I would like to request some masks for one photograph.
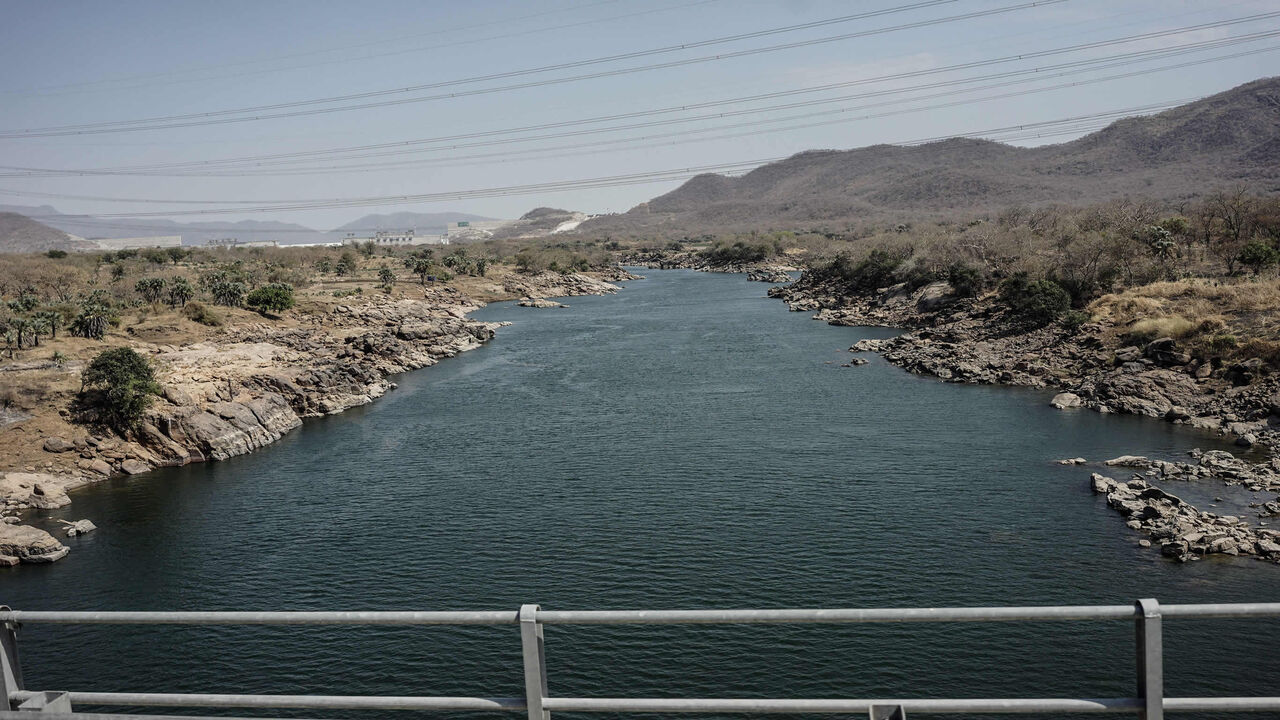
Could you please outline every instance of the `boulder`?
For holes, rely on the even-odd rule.
[[[147,472],[152,469],[152,466],[140,460],[126,460],[121,465],[121,470],[128,475],[135,475]]]
[[[87,458],[80,460],[77,464],[81,469],[101,475],[106,476],[111,475],[111,466],[103,460],[98,458]]]
[[[933,312],[954,303],[956,299],[954,288],[947,282],[935,282],[924,286],[916,293],[916,310],[923,312]]]
[[[1147,467],[1149,460],[1144,456],[1123,455],[1118,457],[1105,461],[1106,466],[1135,467]]]
[[[73,537],[91,532],[97,529],[95,524],[87,519],[83,519],[74,522],[60,521],[65,524],[64,531],[67,537]]]
[[[1074,458],[1062,459],[1057,461],[1058,464],[1063,465],[1083,465],[1088,461],[1082,457],[1076,457]]]
[[[72,451],[76,449],[75,444],[63,438],[57,436],[46,438],[42,447],[46,452],[57,453],[62,453]]]
[[[1186,365],[1192,360],[1188,354],[1177,351],[1174,338],[1164,337],[1147,344],[1143,350],[1143,356],[1162,366],[1167,367]]]
[[[1081,398],[1074,393],[1064,392],[1056,395],[1051,399],[1050,404],[1053,407],[1059,409],[1076,408],[1081,407],[1083,403]]]
[[[24,525],[6,525],[0,525],[0,555],[16,557],[27,563],[42,563],[53,562],[65,556],[70,550],[48,533],[35,527]]]
[[[569,306],[552,300],[544,298],[522,298],[516,304],[521,307],[538,308],[565,308]]]

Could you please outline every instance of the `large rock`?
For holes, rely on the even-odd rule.
[[[916,293],[916,309],[922,312],[933,312],[943,308],[955,302],[956,298],[954,288],[947,282],[935,282],[924,286]]]
[[[43,509],[54,509],[66,506],[71,502],[65,489],[69,478],[41,473],[0,473],[0,497],[21,503],[25,503],[32,508]]]
[[[43,563],[52,562],[62,558],[68,553],[69,549],[48,533],[32,526],[0,524],[0,555],[17,557],[24,563]]]
[[[1051,406],[1058,409],[1075,408],[1081,407],[1083,403],[1081,398],[1073,393],[1065,392],[1055,395],[1050,401]]]
[[[61,437],[50,437],[45,439],[42,447],[45,451],[53,453],[62,453],[72,451],[76,449],[75,444]]]

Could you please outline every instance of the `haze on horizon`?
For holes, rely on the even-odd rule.
[[[298,2],[13,4],[0,34],[0,60],[10,71],[1,78],[0,205],[52,205],[63,213],[158,213],[207,207],[154,202],[180,199],[222,208],[227,200],[244,200],[245,207],[296,199],[335,199],[430,194],[724,165],[820,148],[840,149],[941,137],[1073,117],[1098,116],[1097,120],[993,137],[1025,145],[1059,142],[1087,133],[1115,110],[1181,103],[1277,72],[1277,37],[1232,43],[1232,39],[1280,30],[1280,16],[967,69],[942,68],[1259,15],[1278,9],[1267,0],[1233,2],[1056,0],[1034,4],[1029,0],[845,3],[814,0],[759,2],[705,0],[425,3],[386,0],[355,5]],[[593,212],[622,212],[681,183],[675,176],[663,181],[414,203],[175,216],[178,221],[279,220],[328,230],[367,213],[454,211],[512,218],[539,204]],[[22,177],[12,168],[84,169],[186,163],[479,134],[545,125],[556,127],[434,143],[430,154],[393,148],[318,156],[293,165],[243,166],[219,177],[192,166],[166,173]],[[269,105],[288,107],[160,123],[191,126],[126,131],[100,124]],[[1208,44],[1176,56],[1132,56],[1109,63],[1007,78],[995,75],[1140,52],[1154,52],[1194,43]],[[538,72],[522,72],[811,23],[810,27],[697,47]],[[336,108],[363,102],[377,107],[239,122],[226,119]],[[658,114],[651,110],[771,94],[775,97]],[[296,103],[426,85],[438,87],[336,102]],[[681,61],[784,44],[800,46],[702,62]],[[93,127],[16,137],[5,133],[80,125]],[[404,98],[459,93],[463,96],[388,105]],[[819,24],[832,19],[884,10],[879,16]],[[766,109],[787,103],[831,101],[794,109]],[[451,81],[506,73],[511,76],[459,83]],[[828,91],[776,95],[841,83]],[[674,124],[672,119],[734,113]],[[606,122],[579,123],[584,119],[626,115]],[[863,36],[825,42],[819,39],[859,33]],[[532,134],[558,137],[513,143]],[[1186,67],[1136,74],[1176,63]],[[860,115],[906,111],[870,120]],[[618,73],[661,63],[675,66]],[[87,198],[137,198],[129,203]],[[964,77],[973,83],[938,87]]]

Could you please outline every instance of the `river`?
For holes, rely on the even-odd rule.
[[[1127,453],[1176,458],[1192,447],[1218,447],[1214,438],[1160,421],[1049,408],[1045,392],[953,385],[904,373],[876,358],[867,366],[843,368],[851,343],[889,330],[827,326],[764,297],[766,286],[737,276],[650,270],[617,296],[569,298],[570,309],[484,308],[478,319],[514,321],[483,348],[398,379],[400,387],[372,405],[309,422],[269,449],[220,463],[165,469],[140,478],[109,481],[75,493],[73,505],[48,517],[91,518],[101,529],[67,541],[73,552],[62,562],[0,573],[0,601],[19,609],[510,609],[531,601],[548,609],[830,607],[1122,603],[1149,596],[1168,602],[1280,600],[1280,568],[1242,558],[1175,564],[1136,544],[1140,538],[1088,488],[1090,468],[1057,466],[1054,459],[1081,455],[1093,461]],[[1099,697],[1131,695],[1134,683],[1131,623],[547,628],[551,694],[562,696],[702,697]],[[161,628],[34,626],[21,631],[26,685],[37,689],[522,696],[516,628]],[[1168,621],[1165,625],[1167,694],[1274,694],[1280,663],[1275,621]],[[1169,487],[1200,503],[1226,493],[1225,488]]]

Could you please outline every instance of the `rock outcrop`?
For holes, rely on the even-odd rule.
[[[47,532],[27,525],[0,524],[0,565],[13,565],[19,562],[28,563],[48,563],[63,558],[70,550]]]
[[[1184,562],[1212,554],[1249,556],[1280,563],[1280,531],[1253,528],[1237,517],[1204,512],[1141,478],[1136,478],[1123,482],[1095,473],[1091,477],[1092,488],[1097,493],[1106,495],[1107,504],[1125,516],[1129,527],[1143,532],[1159,543],[1162,555]]]

